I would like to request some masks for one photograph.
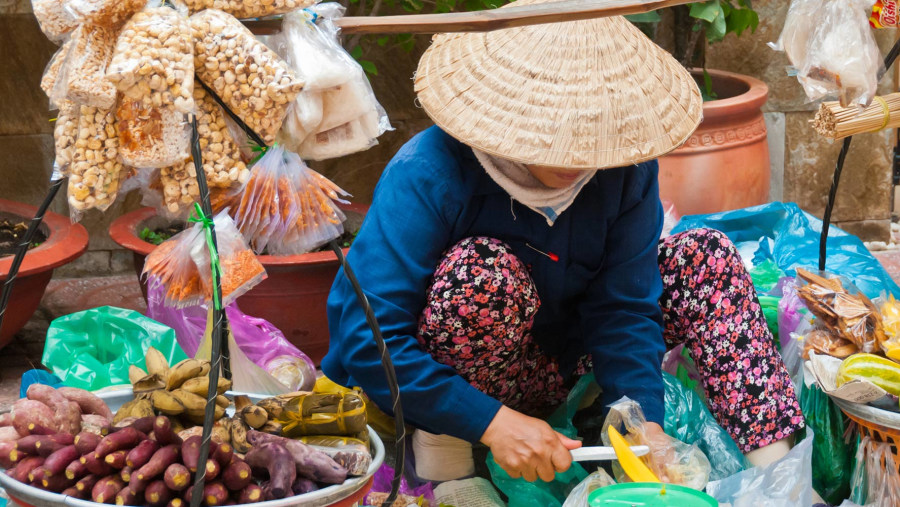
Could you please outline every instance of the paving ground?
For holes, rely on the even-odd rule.
[[[18,397],[21,374],[40,365],[44,337],[50,322],[60,316],[96,307],[107,305],[133,309],[143,312],[146,308],[136,276],[131,274],[118,276],[72,279],[55,279],[50,282],[39,309],[29,323],[0,354],[0,412],[6,411]],[[892,246],[888,250],[872,251],[893,278],[900,283],[900,247]],[[900,245],[900,226],[895,224],[895,244]],[[873,250],[883,245],[870,245]]]

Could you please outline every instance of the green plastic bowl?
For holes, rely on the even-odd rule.
[[[718,502],[712,497],[702,492],[682,486],[656,483],[622,483],[601,488],[591,493],[588,502],[590,507],[624,507],[628,506],[639,507],[718,507]]]

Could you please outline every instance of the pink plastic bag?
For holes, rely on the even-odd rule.
[[[240,311],[235,302],[226,307],[226,313],[229,325],[237,344],[248,358],[293,391],[311,391],[316,381],[316,370],[310,358],[287,340],[281,331],[265,320],[247,315]],[[148,303],[147,316],[174,329],[179,344],[188,356],[192,357],[196,354],[202,338],[206,329],[208,310],[205,304],[177,309],[163,305],[164,293],[162,287],[148,288]]]

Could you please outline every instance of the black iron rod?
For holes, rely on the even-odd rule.
[[[392,402],[392,409],[397,437],[395,444],[396,462],[390,495],[381,505],[391,506],[398,495],[405,464],[405,447],[406,435],[398,382],[395,369],[373,310],[349,263],[346,259],[341,248],[333,239],[330,245],[344,269],[344,273],[353,288],[365,314],[366,320],[373,333],[379,351],[381,355],[381,360],[387,379]]]
[[[226,333],[227,325],[225,313],[222,304],[221,271],[218,263],[211,263],[211,269],[217,270],[214,289],[217,297],[213,297],[213,325],[212,329],[209,380],[209,385],[215,387],[218,383],[220,370],[223,366],[223,358],[227,353]],[[210,388],[207,395],[198,465],[190,502],[190,507],[199,507],[203,501],[203,493],[206,477],[206,463],[209,455],[216,405],[217,390]],[[210,196],[205,173],[202,166],[202,156],[196,117],[191,116],[191,151],[199,188],[201,209],[208,219],[213,219]],[[218,247],[214,225],[211,229],[213,247],[217,253]],[[230,372],[226,363],[225,375],[230,377]]]
[[[0,331],[2,328],[4,317],[19,270],[34,236],[41,224],[48,209],[62,185],[66,181],[66,177],[60,176],[52,181],[47,193],[43,201],[40,205],[35,215],[31,220],[21,242],[18,246],[2,289],[2,294],[0,294]]]

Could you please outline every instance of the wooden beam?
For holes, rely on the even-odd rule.
[[[546,23],[573,21],[613,16],[644,13],[663,8],[691,3],[698,0],[563,0],[563,1],[468,12],[412,15],[343,17],[335,21],[344,34],[384,34],[405,33],[422,34],[452,32],[483,32]],[[265,35],[280,32],[281,18],[243,21],[256,34]]]

